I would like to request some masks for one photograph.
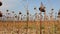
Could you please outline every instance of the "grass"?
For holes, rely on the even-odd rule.
[[[16,29],[27,29],[27,28],[30,29],[32,31],[35,29],[35,31],[37,31],[38,33],[40,33],[40,22],[37,22],[38,21],[34,22],[34,21],[30,21],[28,22],[28,27],[26,26],[27,25],[27,22],[26,21],[16,21],[16,22],[13,22],[14,21],[0,22],[0,31],[5,31],[5,29],[6,29],[6,31],[10,32],[9,31],[13,31],[13,28],[16,28]],[[54,34],[54,32],[55,30],[54,29],[56,29],[56,34],[58,34],[59,33],[60,34],[60,21],[56,21],[54,22],[54,21],[44,21],[42,22],[42,25],[43,26],[42,29],[44,29],[45,32],[44,32],[44,34],[48,34],[50,30],[50,33]],[[53,27],[55,25],[56,27]],[[50,28],[47,28],[50,27]],[[4,29],[4,28],[6,28]],[[8,30],[7,29],[8,29]],[[54,31],[53,30],[54,30]],[[36,33],[36,32],[35,33]]]

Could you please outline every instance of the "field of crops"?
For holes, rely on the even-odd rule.
[[[27,21],[29,22],[25,21],[7,21],[5,22],[1,21],[0,24],[0,34],[56,34],[60,34],[60,21]],[[41,32],[42,33],[40,33],[40,32]]]

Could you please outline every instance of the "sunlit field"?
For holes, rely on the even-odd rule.
[[[60,1],[59,3],[60,0],[0,0],[0,34],[60,34]]]
[[[40,30],[41,32],[41,34],[60,34],[60,21],[27,21],[29,22],[25,21],[7,21],[5,22],[1,21],[0,24],[0,34],[40,34]],[[41,24],[41,25],[40,26],[40,24]]]

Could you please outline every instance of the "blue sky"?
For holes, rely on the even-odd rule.
[[[36,7],[37,8],[37,11],[39,13],[39,10],[38,9],[40,7],[40,3],[42,2],[44,4],[44,6],[46,6],[46,12],[47,12],[47,15],[51,11],[51,8],[54,8],[54,13],[58,12],[59,9],[60,9],[60,0],[0,0],[4,4],[0,7],[0,11],[2,11],[4,13],[6,12],[7,8],[11,12],[11,11],[15,11],[16,14],[18,14],[19,11],[21,11],[23,14],[26,14],[26,6],[27,6],[27,3],[28,3],[28,9],[30,13],[33,14],[35,13],[34,7]],[[28,2],[27,2],[28,1]]]

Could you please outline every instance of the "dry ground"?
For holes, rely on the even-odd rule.
[[[30,34],[40,34],[40,29],[41,31],[41,33],[44,34],[60,34],[60,21],[40,21],[42,22],[38,21],[27,21],[29,22],[25,21],[14,21],[16,22],[12,21],[5,21],[7,22],[0,21],[0,34],[27,34],[25,33]],[[27,26],[27,24],[28,24],[28,25]],[[41,25],[40,26],[40,24],[41,24]]]

